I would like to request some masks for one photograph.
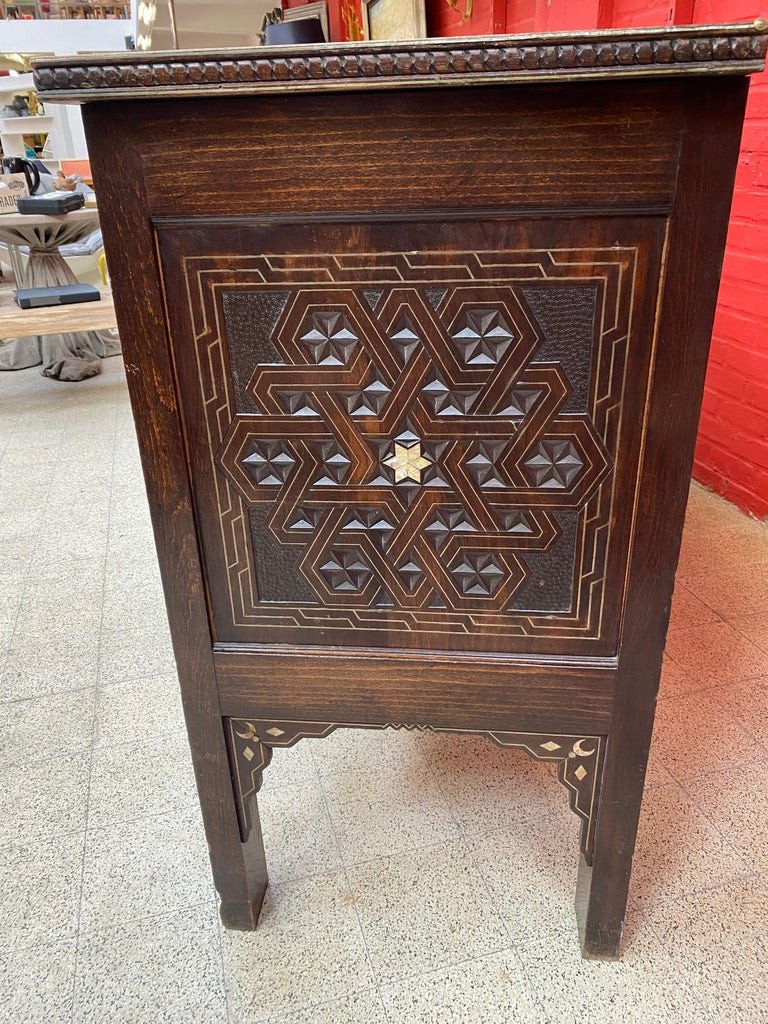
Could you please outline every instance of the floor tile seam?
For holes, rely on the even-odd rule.
[[[382,1006],[384,1006],[377,975],[357,901],[357,896],[350,879],[343,853],[340,839],[330,809],[329,801],[318,772],[313,748],[310,744],[310,756],[318,781],[319,789],[327,817],[331,825],[331,830],[336,848],[338,858],[348,891],[353,897],[352,905],[358,925],[359,933],[361,937],[370,975]],[[385,1009],[385,1015],[389,1022],[389,1017]]]
[[[230,1004],[229,987],[227,983],[227,974],[224,955],[223,936],[224,927],[221,920],[220,907],[220,900],[214,884],[214,900],[216,924],[216,939],[218,950],[218,957],[221,974],[222,991],[224,999],[225,1017],[223,1024],[237,1024],[232,1019],[232,1010]]]
[[[345,864],[344,871],[350,890],[355,898],[354,905],[358,918],[376,987],[388,1021],[392,1024],[381,990],[389,985],[421,976],[425,971],[382,980],[370,956],[366,933],[358,908],[356,891],[351,882],[347,873],[347,865]],[[446,970],[459,964],[508,950],[515,954],[515,948],[501,914],[497,910],[489,894],[488,905],[499,921],[503,933],[509,941],[501,946],[486,951],[478,957],[470,957],[456,962],[452,961],[435,968],[432,973]],[[441,850],[445,849],[445,843],[433,843],[426,847],[419,847],[406,850],[350,865],[350,867],[374,863],[378,860],[391,859],[413,852],[423,852],[428,849]],[[488,887],[484,877],[479,871],[466,841],[459,839],[484,886]]]
[[[768,746],[754,739],[754,744],[758,749],[761,756],[741,762],[728,764],[718,763],[705,773],[680,778],[673,776],[674,780],[685,790],[687,795],[695,800],[695,796],[687,788],[689,784],[706,781],[709,779],[735,772],[742,772],[754,764],[761,764],[768,759]],[[671,771],[666,770],[672,775]]]
[[[94,748],[97,719],[99,673],[101,664],[101,623],[103,619],[104,593],[104,584],[106,568],[106,548],[101,561],[101,587],[102,601],[97,643],[96,668],[96,689],[94,696],[91,719],[90,740],[90,756],[87,785],[85,797],[85,817],[86,827],[83,845],[76,922],[76,933],[75,956],[72,985],[71,1002],[71,1015],[74,1020],[75,1008],[75,983],[78,972],[80,957],[80,941],[82,926],[83,893],[88,845],[88,823],[90,815],[90,802],[93,776]],[[114,469],[117,428],[117,411],[115,406],[112,417],[112,455],[110,463],[110,494],[114,478]],[[107,537],[109,537],[111,522],[111,509],[108,505],[106,512],[107,524]]]
[[[723,619],[731,625],[743,619],[758,618],[764,618],[768,617],[768,608],[761,607],[755,610],[745,612],[741,611],[736,614],[729,612],[723,614]]]
[[[87,829],[83,827],[79,828],[52,828],[46,823],[46,832],[36,833],[28,839],[14,839],[10,841],[0,841],[0,854],[4,854],[33,847],[42,842],[69,839],[86,833]]]
[[[738,685],[755,680],[765,678],[768,674],[768,661],[767,659],[766,670],[761,672],[751,672],[745,676],[721,679],[717,682],[709,682],[678,694],[674,693],[658,699],[673,700],[682,700],[694,693],[703,692],[708,692],[732,685]],[[691,675],[695,674],[697,670],[676,659],[671,653],[665,651],[664,656],[677,668]],[[751,643],[758,654],[768,659],[768,654],[752,643],[745,635],[744,639]]]
[[[695,622],[685,619],[681,621],[671,620],[668,632],[674,635],[686,635],[692,633],[700,633],[709,628],[724,624],[749,640],[749,637],[742,633],[732,624],[742,619],[755,615],[768,614],[768,610],[761,608],[754,612],[719,612],[707,605],[709,610],[719,617],[714,620],[699,622]],[[690,594],[702,603],[706,602],[686,585],[682,584],[683,588]],[[708,579],[714,576],[713,570],[709,570],[707,574]]]
[[[0,698],[0,707],[23,703],[44,698],[56,697],[60,695],[68,695],[78,693],[96,692],[96,684],[88,686],[77,687],[70,690],[64,690],[48,692],[43,693],[37,696],[31,696],[15,697],[6,699]],[[40,760],[47,760],[50,758],[41,758]]]
[[[689,995],[694,1005],[700,1010],[705,1011],[707,1019],[707,1024],[722,1024],[722,1021],[717,1021],[713,1019],[685,977],[674,970],[678,966],[671,951],[660,939],[655,929],[650,929],[663,952],[675,975]],[[599,959],[592,961],[585,961],[578,942],[573,943],[574,949],[573,956],[580,956],[580,963],[591,964],[605,964],[609,967],[619,967],[623,964],[628,947],[632,947],[632,940],[623,940],[620,955],[616,961],[606,961]],[[538,994],[545,989],[530,978],[524,957],[518,952],[518,957],[522,970],[531,989]],[[531,950],[547,944],[547,940],[537,942],[525,943],[521,950]],[[551,1024],[543,1001],[537,997],[538,1004],[542,1006],[545,1015],[548,1019],[547,1024]],[[570,929],[561,930],[556,934],[565,934]]]
[[[516,951],[512,943],[506,942],[488,949],[476,956],[462,956],[457,960],[450,959],[431,968],[427,971],[417,971],[413,973],[386,976],[379,984],[379,991],[402,984],[411,982],[428,976],[445,972],[482,959],[500,954],[508,953],[517,956]]]
[[[298,1013],[330,1007],[336,1003],[375,991],[380,995],[377,989],[363,986],[355,988],[346,994],[327,1000],[302,1004],[284,1012],[263,1017],[249,1018],[248,1024],[279,1024],[283,1021],[289,1020]],[[382,1007],[384,1006],[383,1000],[380,999]],[[387,1014],[387,1021],[392,1024]],[[241,1020],[238,1024],[242,1024]]]
[[[55,928],[41,939],[41,935],[31,934],[26,938],[15,936],[10,945],[5,937],[0,938],[0,961],[5,957],[12,954],[38,951],[46,946],[53,945],[73,945],[77,939],[77,930],[73,924],[68,931],[67,926]],[[22,844],[14,849],[30,847],[30,844]],[[0,854],[7,852],[10,848],[5,848]],[[83,833],[76,832],[71,835],[76,836]],[[73,967],[73,981],[74,979],[74,965]],[[55,838],[62,839],[61,835]],[[36,843],[35,848],[40,845]]]
[[[445,850],[447,845],[460,845],[469,854],[466,836],[460,835],[448,840],[436,840],[422,845],[410,846],[387,853],[382,853],[360,860],[347,862],[342,859],[344,866],[350,870],[373,864],[379,861],[396,859],[414,853],[424,853],[430,851],[440,852]]]
[[[354,869],[370,865],[382,860],[400,857],[415,853],[421,853],[431,850],[444,850],[447,843],[451,845],[460,843],[466,848],[466,842],[463,836],[453,839],[438,841],[431,841],[422,845],[408,845],[388,853],[381,853],[361,859],[348,861],[342,857],[342,863],[345,869]]]
[[[91,825],[90,815],[86,827],[86,833],[102,832],[124,826],[133,825],[140,822],[147,822],[176,813],[182,814],[199,807],[199,799],[196,793],[193,798],[167,807],[153,813],[98,821]]]
[[[683,791],[685,795],[706,818],[703,809],[699,804],[694,795],[688,788],[688,784],[704,781],[715,776],[726,774],[730,772],[742,770],[755,762],[750,760],[714,767],[704,773],[688,776],[681,776],[677,774],[660,759],[661,765],[670,777],[671,781],[662,783],[652,788],[655,790],[675,784]],[[761,763],[767,758],[762,757],[757,760]]]
[[[696,593],[685,581],[684,576],[677,580],[677,569],[676,574],[673,592],[672,602],[674,608],[674,596],[678,586],[684,590],[690,596],[694,598],[706,607],[708,611],[712,612],[716,621],[724,621],[724,617],[721,612],[714,608],[703,598]],[[706,622],[700,625],[706,625]]]
[[[167,923],[172,914],[167,911],[147,914],[131,914],[127,916],[121,916],[119,921],[109,924],[99,923],[93,926],[87,926],[80,929],[78,933],[78,940],[84,944],[99,940],[103,935],[116,933],[126,928],[130,928],[139,924],[156,922]],[[206,901],[197,901],[185,904],[172,912],[174,918],[179,914],[186,914],[205,909],[215,909],[214,922],[218,933],[218,912],[215,903],[210,899]]]
[[[464,956],[457,960],[437,965],[425,971],[418,971],[414,973],[392,976],[381,985],[381,989],[396,988],[405,983],[424,980],[469,964],[478,963],[491,957],[506,954],[511,954],[522,968],[522,963],[518,951],[513,943],[509,942],[495,947],[475,956]],[[529,996],[532,993],[532,987],[525,971],[523,972]],[[547,1013],[542,1009],[542,1013],[545,1018]]]
[[[532,982],[526,966],[519,946],[515,946],[511,952],[517,963],[521,975],[525,983],[529,995],[541,1016],[541,1024],[554,1024],[551,1018],[537,986]],[[581,950],[578,942],[574,942],[574,955],[581,956]]]
[[[107,691],[114,687],[130,683],[140,683],[155,678],[159,675],[168,675],[176,671],[174,659],[174,667],[158,672],[152,672],[139,676],[131,675],[130,677],[114,679],[108,682],[98,679],[95,688],[98,692]],[[99,673],[101,668],[99,664]]]
[[[544,1024],[548,1024],[549,1016],[537,988],[532,982],[525,968],[521,953],[522,949],[548,940],[550,934],[571,933],[571,928],[566,925],[549,930],[548,935],[543,939],[532,940],[527,942],[514,935],[506,918],[499,910],[498,915],[505,931],[510,941],[510,950],[514,956],[520,968],[526,983],[528,991],[536,1007],[540,1012]],[[474,854],[470,851],[471,855],[482,880],[488,890],[492,904],[496,910],[496,902],[484,874],[475,859]]]
[[[737,680],[727,680],[710,685],[700,686],[678,693],[667,693],[659,692],[656,700],[660,703],[671,703],[678,700],[683,700],[698,695],[712,694],[716,692],[735,685],[740,686],[765,677],[762,673],[761,675]]]
[[[447,788],[444,784],[445,778],[429,764],[429,770],[442,796],[451,818],[460,835],[464,837],[466,843],[468,843],[470,836],[470,831],[458,815],[455,804],[451,797],[451,793],[447,792]]]
[[[707,814],[692,794],[686,788],[685,781],[676,776],[668,769],[672,782],[663,784],[654,788],[659,789],[666,786],[670,788],[674,785],[693,806],[696,811],[707,821],[716,832],[720,838],[739,861],[743,860],[742,856],[722,830]],[[732,770],[737,770],[739,766],[731,766]],[[701,779],[705,776],[696,776],[695,779]]]
[[[94,754],[106,751],[145,745],[151,743],[154,738],[160,739],[172,736],[177,736],[181,737],[182,733],[186,737],[186,730],[183,721],[179,727],[175,727],[153,731],[151,739],[138,739],[134,740],[94,742]],[[108,687],[102,687],[99,692],[103,694]]]
[[[85,831],[89,833],[112,830],[117,825],[134,824],[138,822],[150,821],[173,814],[187,815],[192,811],[199,810],[199,798],[196,791],[191,798],[173,806],[161,810],[121,819],[106,824],[86,825]]]
[[[649,929],[675,969],[675,975],[680,981],[694,1004],[705,1017],[707,1024],[723,1024],[722,1020],[715,1017],[704,999],[700,997],[695,987],[693,974],[675,957],[673,949],[665,942],[662,935],[651,919],[647,919],[644,926]]]
[[[690,775],[675,774],[672,768],[664,762],[661,754],[657,755],[660,765],[670,776],[671,780],[682,786],[692,782],[701,781],[713,776],[745,768],[754,763],[762,763],[765,759],[765,750],[750,734],[746,733],[750,750],[755,747],[754,756],[726,764],[714,765],[705,771]],[[661,783],[652,787],[655,789],[671,783]]]
[[[157,636],[154,632],[143,628],[131,631],[118,628],[113,630],[104,630],[101,634],[101,640],[110,641],[116,639],[127,642],[132,640],[151,645],[152,650],[156,651],[160,645],[165,645],[166,653],[175,663],[170,632]],[[121,682],[133,679],[140,681],[148,675],[170,674],[171,670],[166,668],[162,672],[158,671],[129,676],[124,679],[115,680]],[[100,685],[113,685],[105,682]]]
[[[700,897],[704,895],[710,894],[734,884],[761,879],[766,872],[760,869],[750,867],[743,861],[746,870],[737,872],[726,880],[721,880],[713,884],[703,884],[674,895],[656,897],[651,904],[639,898],[631,898],[629,902],[633,912],[652,914],[657,910],[669,907],[683,902],[692,896]]]

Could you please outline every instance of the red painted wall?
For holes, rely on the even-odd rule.
[[[752,80],[736,180],[736,185],[697,447],[694,471],[696,478],[760,519],[768,518],[768,76],[764,73]]]

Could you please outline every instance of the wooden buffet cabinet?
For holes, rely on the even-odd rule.
[[[582,825],[577,912],[584,956],[615,957],[619,946],[749,75],[763,67],[765,28],[759,25],[520,37],[212,53],[130,54],[39,60],[35,80],[44,100],[82,103],[200,797],[223,921],[232,928],[254,928],[268,880],[255,796],[273,749],[350,726],[478,733],[554,763]]]

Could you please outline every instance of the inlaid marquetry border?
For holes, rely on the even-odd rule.
[[[449,267],[445,253],[397,253],[311,254],[305,270],[296,253],[259,256],[184,256],[183,265],[202,398],[205,411],[213,483],[216,490],[221,541],[228,569],[231,622],[236,627],[300,628],[307,636],[316,631],[384,630],[388,633],[474,634],[602,640],[602,621],[605,604],[605,578],[609,549],[609,529],[615,496],[615,476],[606,478],[583,507],[577,538],[576,563],[577,584],[572,607],[566,612],[497,612],[427,610],[390,610],[384,619],[376,608],[331,608],[308,604],[274,604],[259,602],[245,505],[231,481],[217,470],[216,455],[236,412],[226,351],[223,297],[227,291],[294,287],[320,280],[324,289],[360,284],[361,267],[366,288],[410,284],[426,271],[439,287],[478,281],[528,284],[541,281],[598,285],[597,322],[589,415],[612,458],[616,457],[621,430],[621,411],[626,377],[638,259],[637,246],[615,246],[608,248],[564,248],[452,253]]]
[[[245,94],[290,91],[348,90],[398,86],[412,88],[479,82],[494,83],[710,73],[748,73],[762,70],[766,51],[765,22],[759,19],[752,24],[679,27],[538,35],[436,39],[407,43],[348,43],[325,47],[274,47],[237,51],[168,53],[80,58],[42,58],[34,63],[35,88],[47,99],[90,101],[124,96],[157,97],[231,93]]]
[[[570,807],[581,820],[581,848],[588,864],[592,863],[594,839],[607,737],[600,735],[524,732],[434,727],[429,725],[388,723],[382,724],[285,721],[231,718],[224,719],[242,842],[247,841],[252,827],[252,803],[263,783],[263,772],[271,762],[273,748],[289,748],[303,738],[323,738],[339,728],[400,729],[485,736],[500,747],[519,749],[535,760],[558,763],[558,779],[568,792]]]

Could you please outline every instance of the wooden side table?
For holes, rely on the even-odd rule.
[[[36,82],[46,101],[86,102],[84,113],[198,783],[223,921],[232,928],[254,928],[268,880],[255,797],[273,749],[354,726],[470,731],[556,764],[583,831],[576,906],[585,957],[615,957],[618,953],[749,74],[763,67],[765,26],[757,25],[438,41],[200,54],[84,56],[38,62]]]
[[[61,380],[76,381],[100,374],[102,358],[120,353],[120,341],[114,329],[77,329],[83,315],[71,306],[70,329],[52,333],[40,331],[5,341],[0,350],[0,370],[15,370],[43,364],[42,375]],[[96,209],[81,209],[67,214],[57,215],[35,214],[11,214],[0,217],[0,240],[11,246],[29,246],[29,261],[22,280],[17,280],[18,287],[46,287],[63,284],[77,284],[77,278],[58,250],[61,245],[78,241],[93,232],[99,224],[99,215]],[[0,340],[11,338],[10,324],[4,334],[0,332]],[[66,315],[59,318],[62,329],[68,326]]]

